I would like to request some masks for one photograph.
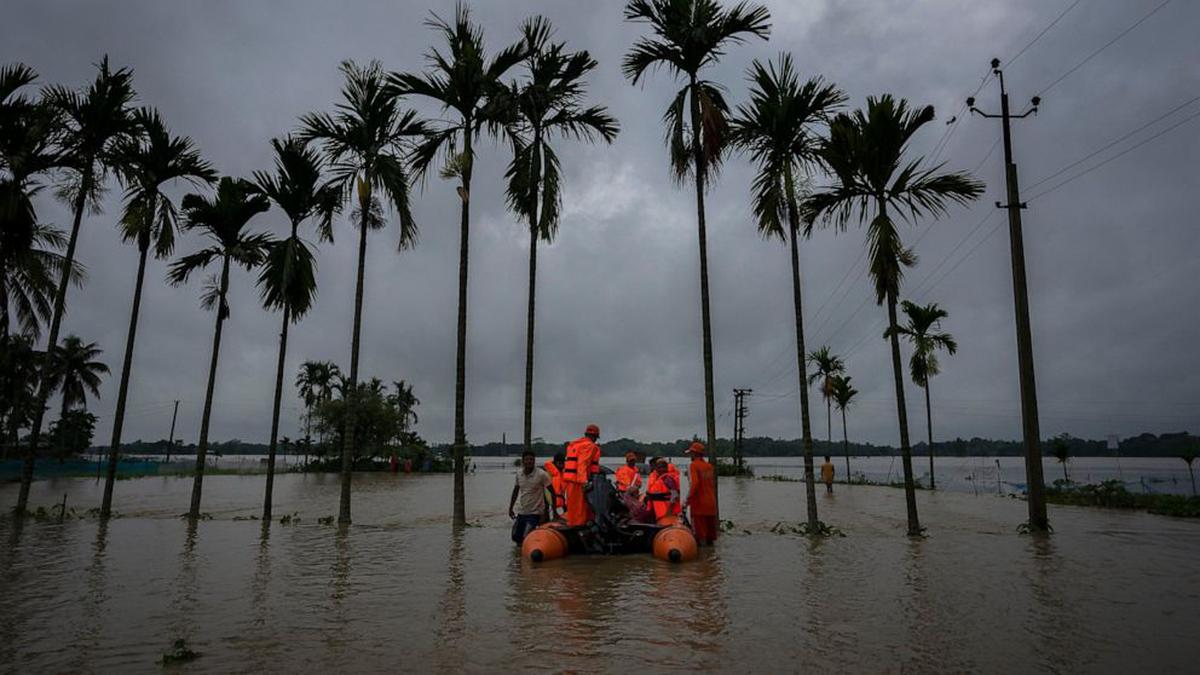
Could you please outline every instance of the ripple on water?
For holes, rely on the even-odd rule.
[[[777,522],[799,523],[805,516],[802,484],[739,480],[722,482],[723,509],[738,528],[693,564],[673,566],[646,557],[572,558],[535,566],[521,559],[509,540],[506,506],[512,475],[496,470],[468,476],[469,517],[479,526],[452,533],[448,515],[448,476],[355,476],[354,525],[345,530],[316,523],[337,508],[336,478],[288,474],[278,477],[276,514],[298,514],[292,525],[231,520],[257,511],[261,477],[215,476],[206,481],[206,511],[217,516],[194,529],[175,516],[186,502],[191,482],[171,478],[122,481],[117,509],[127,515],[100,529],[95,521],[30,522],[18,533],[8,518],[0,524],[0,661],[19,671],[147,671],[178,636],[202,654],[194,669],[217,672],[338,670],[444,672],[545,668],[558,670],[893,671],[966,671],[1193,670],[1200,578],[1189,573],[1200,550],[1199,524],[1142,514],[1056,507],[1050,515],[1058,533],[1047,540],[1015,535],[1026,505],[1013,499],[948,493],[917,495],[929,538],[908,540],[902,490],[843,486],[817,500],[821,518],[849,536],[815,541],[768,531]],[[92,481],[35,483],[35,503],[48,503],[69,491],[71,504],[97,497]]]

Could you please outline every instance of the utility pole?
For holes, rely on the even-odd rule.
[[[999,59],[992,59],[991,66],[1000,83],[1001,111],[999,115],[985,113],[976,108],[974,96],[966,100],[970,111],[986,118],[1000,118],[1002,123],[1007,193],[1007,203],[996,202],[997,207],[1007,210],[1009,223],[1012,273],[1014,294],[1023,433],[1026,450],[1025,460],[1029,525],[1032,530],[1040,532],[1049,531],[1046,508],[1031,330],[1021,217],[1021,210],[1027,206],[1020,201],[1017,168],[1013,160],[1010,125],[1011,119],[1021,119],[1036,113],[1041,102],[1038,96],[1031,98],[1031,108],[1019,115],[1010,114],[1009,102]]]
[[[736,388],[733,390],[735,397],[735,431],[734,435],[735,457],[735,465],[739,471],[743,468],[743,446],[745,434],[745,418],[748,414],[748,408],[745,402],[745,398],[752,393],[752,389],[742,389]]]
[[[173,449],[174,439],[174,433],[179,403],[179,400],[174,400],[174,408],[170,430],[166,458],[166,462],[169,463],[172,449]]]

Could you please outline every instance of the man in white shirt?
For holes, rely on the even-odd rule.
[[[527,450],[522,455],[521,468],[517,471],[509,507],[509,515],[514,521],[511,540],[520,545],[528,532],[541,524],[547,505],[545,496],[546,490],[550,490],[553,496],[552,480],[548,473],[541,468],[535,466],[535,454]],[[553,498],[549,506],[553,511]]]

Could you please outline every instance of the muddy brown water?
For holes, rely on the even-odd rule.
[[[905,537],[903,492],[886,487],[837,486],[834,495],[818,494],[821,519],[844,530],[846,537],[818,540],[770,533],[771,525],[803,520],[803,484],[724,478],[721,489],[723,515],[738,526],[692,564],[672,565],[644,557],[577,557],[535,566],[520,559],[509,538],[510,467],[494,463],[467,478],[469,527],[456,534],[449,525],[450,476],[355,475],[353,525],[345,531],[316,521],[337,511],[337,476],[286,474],[276,480],[276,518],[296,512],[300,521],[263,529],[257,521],[234,520],[260,511],[262,476],[212,476],[205,480],[205,510],[213,516],[192,529],[176,516],[188,504],[190,478],[149,478],[121,481],[116,488],[119,517],[102,526],[94,520],[0,522],[0,670],[7,672],[159,672],[158,657],[179,637],[201,655],[180,672],[488,672],[521,670],[654,672],[701,669],[733,672],[852,671],[964,672],[1196,672],[1200,657],[1200,523],[1146,514],[1052,506],[1053,536],[1047,539],[1015,534],[1026,504],[1007,497],[920,491],[917,501],[930,536],[916,542]],[[36,482],[31,503],[48,506],[68,494],[68,507],[98,504],[102,484],[84,478]],[[0,503],[14,501],[16,485],[3,485]]]

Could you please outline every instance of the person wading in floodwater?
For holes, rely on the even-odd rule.
[[[509,507],[509,517],[513,519],[512,539],[516,544],[521,544],[528,532],[540,525],[544,516],[546,505],[545,493],[548,489],[551,494],[551,518],[557,514],[553,504],[553,480],[543,469],[535,466],[535,454],[527,449],[521,456],[522,467],[517,471]]]
[[[834,465],[832,464],[830,456],[825,456],[825,462],[820,466],[821,478],[827,488],[827,493],[832,493],[835,473],[836,470]]]

